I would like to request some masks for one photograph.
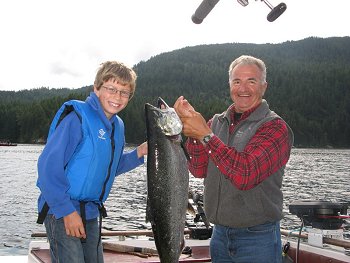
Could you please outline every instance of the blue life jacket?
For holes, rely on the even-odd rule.
[[[68,192],[72,199],[83,201],[92,201],[101,204],[106,200],[111,189],[116,173],[119,161],[122,154],[124,142],[124,125],[122,120],[117,116],[112,126],[113,128],[110,137],[105,125],[96,112],[85,102],[76,100],[72,100],[64,103],[56,114],[50,127],[48,139],[64,117],[72,111],[75,111],[81,121],[82,127],[82,139],[65,168],[65,173],[70,184]]]

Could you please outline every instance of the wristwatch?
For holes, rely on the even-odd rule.
[[[202,142],[205,144],[207,144],[209,141],[214,135],[212,132],[211,134],[209,134],[203,137]]]

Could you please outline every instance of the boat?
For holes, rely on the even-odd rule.
[[[1,140],[0,142],[0,146],[17,146],[17,144],[15,143],[10,142],[12,141],[6,140]]]
[[[289,212],[299,217],[302,223],[298,232],[294,232],[281,229],[281,234],[285,236],[283,249],[290,258],[291,262],[304,263],[324,263],[328,262],[337,263],[350,262],[350,240],[344,240],[344,221],[350,217],[347,213],[348,203],[336,203],[320,200],[299,200],[289,204]],[[289,238],[295,238],[296,236],[297,240],[289,241]]]
[[[131,262],[160,263],[153,237],[153,232],[150,230],[131,230],[127,231],[112,231],[102,232],[102,242],[104,250],[104,263],[121,262],[126,263]],[[185,248],[183,253],[180,257],[179,262],[189,263],[193,262],[211,262],[209,251],[209,245],[210,239],[194,239],[192,233],[193,233],[199,237],[198,232],[189,229],[185,229],[185,236],[187,237],[185,241]],[[29,251],[27,262],[30,263],[50,263],[49,243],[45,240],[39,240],[30,242]],[[38,238],[45,237],[45,233],[34,233],[31,237]]]
[[[334,239],[325,237],[323,237],[324,243],[322,246],[311,245],[308,240],[308,233],[302,233],[300,234],[286,230],[281,230],[283,247],[288,249],[286,256],[291,260],[285,262],[304,263],[350,263],[350,241]]]
[[[120,262],[129,263],[127,262],[140,263],[160,263],[157,253],[151,230],[133,230],[129,231],[110,231],[102,233],[102,242],[104,249],[104,257],[105,263]],[[303,233],[299,236],[302,240],[298,246],[299,233],[293,233],[292,235],[290,231],[281,229],[282,241],[284,245],[289,244],[287,254],[290,260],[286,262],[311,263],[350,263],[350,254],[346,254],[346,249],[350,249],[350,241],[345,240],[341,241],[333,239],[325,239],[326,244],[322,247],[317,247],[307,243],[307,234]],[[206,239],[195,239],[203,237],[202,233],[206,232],[201,228],[197,229],[186,229],[185,234],[186,238],[185,243],[187,253],[182,254],[179,261],[183,263],[198,262],[211,262],[209,250],[209,246],[210,238]],[[50,263],[49,243],[45,240],[33,240],[30,244],[27,260],[18,262],[37,263]],[[39,238],[46,237],[44,233],[32,234],[33,238]],[[7,261],[10,263],[16,262],[14,261]]]
[[[129,263],[161,263],[157,254],[156,249],[151,230],[131,230],[129,231],[114,231],[102,232],[102,242],[104,249],[104,257],[105,263],[120,262]],[[350,263],[350,253],[346,254],[350,249],[350,241],[328,238],[324,238],[325,243],[321,248],[307,243],[307,233],[303,233],[299,234],[288,230],[281,230],[282,240],[284,247],[288,244],[288,249],[286,255],[290,260],[285,262],[306,263]],[[17,263],[51,263],[50,259],[49,244],[45,238],[45,233],[33,233],[29,248],[29,252],[27,256],[4,256],[0,257],[0,262]],[[187,252],[181,255],[179,262],[183,263],[198,262],[211,262],[209,250],[209,246],[210,238],[206,239],[197,239],[193,238],[193,229],[185,229],[186,238],[185,243]],[[198,229],[201,237],[205,231],[202,229]],[[299,238],[301,238],[300,244],[297,243]]]
[[[350,217],[347,213],[347,204],[334,203],[323,201],[296,201],[289,206],[290,212],[297,215],[302,221],[302,225],[299,230],[293,229],[294,230],[281,229],[282,241],[284,256],[284,263],[350,263],[350,240],[343,239],[343,222]],[[102,231],[101,236],[104,252],[104,257],[105,263],[117,262],[148,263],[160,263],[155,244],[152,230],[126,230],[124,231]],[[202,221],[196,221],[192,224],[187,224],[184,234],[185,238],[185,248],[183,253],[180,257],[179,262],[185,263],[196,262],[211,262],[209,246],[212,229]],[[0,257],[0,262],[19,263],[51,263],[50,257],[49,244],[46,239],[46,233],[33,233],[29,247],[28,256]]]

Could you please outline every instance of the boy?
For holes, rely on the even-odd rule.
[[[90,93],[85,102],[73,100],[64,103],[56,114],[50,128],[47,143],[38,161],[38,178],[37,185],[41,192],[38,202],[39,215],[38,223],[44,222],[50,245],[51,259],[52,263],[61,262],[77,263],[82,262],[103,262],[103,254],[100,239],[100,227],[98,223],[98,218],[106,215],[103,204],[107,197],[111,188],[115,177],[120,174],[131,170],[144,163],[144,157],[147,153],[147,143],[145,142],[129,153],[123,153],[125,143],[123,122],[116,114],[125,108],[135,92],[137,74],[130,68],[119,62],[109,61],[101,64],[94,81],[94,91]]]

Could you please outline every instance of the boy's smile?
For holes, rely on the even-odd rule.
[[[123,85],[116,80],[111,80],[105,82],[98,91],[94,86],[94,92],[98,97],[102,107],[108,119],[122,110],[126,107],[129,101],[130,87]]]

